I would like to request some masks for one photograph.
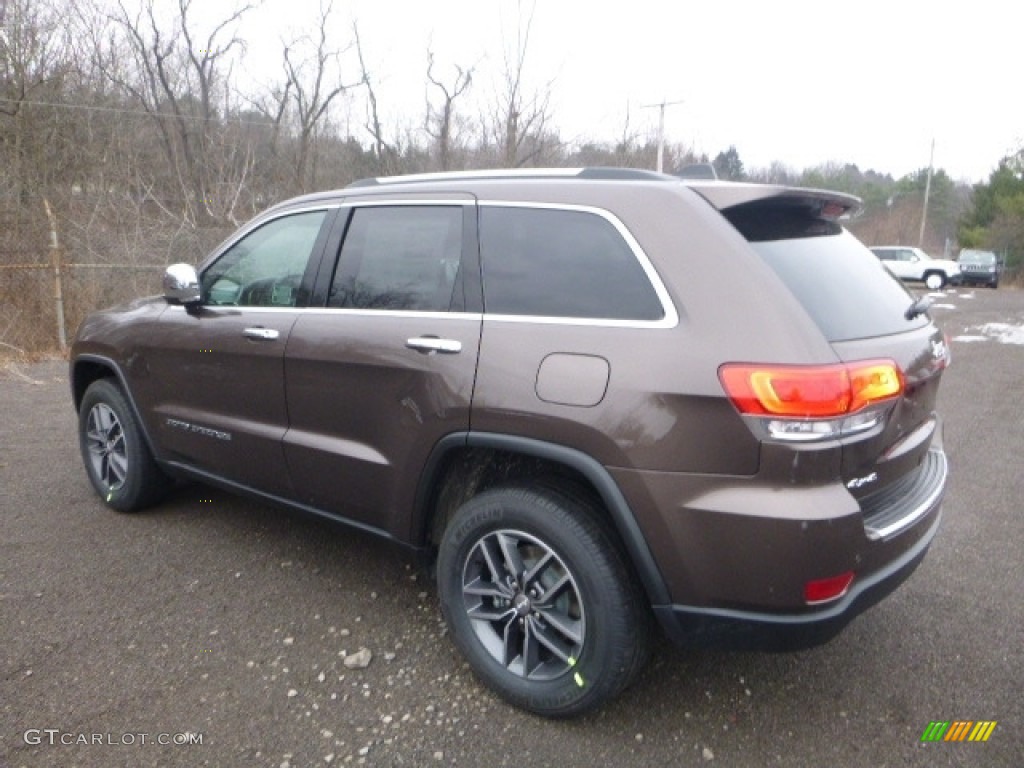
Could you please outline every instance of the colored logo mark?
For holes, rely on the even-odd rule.
[[[988,740],[997,725],[997,721],[932,721],[925,729],[920,740],[924,742],[953,741],[957,742],[968,741],[984,742]]]

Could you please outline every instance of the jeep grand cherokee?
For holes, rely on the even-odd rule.
[[[819,642],[901,581],[917,566],[937,531],[947,469],[934,402],[949,349],[925,310],[840,223],[860,206],[858,199],[827,191],[679,179],[641,171],[589,169],[449,174],[377,179],[280,203],[251,221],[197,266],[168,267],[162,295],[93,314],[82,323],[71,356],[71,382],[87,476],[106,505],[128,513],[154,504],[172,478],[191,478],[349,524],[434,556],[440,604],[454,640],[482,681],[514,704],[548,716],[568,716],[594,707],[625,688],[647,658],[652,616],[673,639],[792,636]]]

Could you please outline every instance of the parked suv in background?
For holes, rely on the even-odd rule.
[[[91,315],[81,326],[70,359],[71,385],[86,473],[105,504],[127,513],[154,504],[172,477],[191,478],[335,520],[433,555],[441,608],[455,642],[480,678],[507,700],[545,716],[569,716],[595,707],[627,686],[647,659],[652,616],[677,641],[727,637],[751,644],[822,641],[905,578],[922,559],[938,528],[947,467],[934,403],[949,349],[925,310],[840,223],[860,202],[842,193],[678,178],[619,168],[386,177],[280,203],[246,225],[198,266],[173,265],[164,277],[164,294]]]
[[[994,289],[998,288],[1001,269],[1001,263],[994,252],[974,249],[962,249],[959,256],[958,261],[961,272],[961,279],[964,284],[985,285]]]
[[[929,289],[936,290],[950,284],[958,284],[960,279],[960,267],[957,262],[941,259],[934,259],[920,248],[901,246],[878,246],[870,249],[894,275],[905,281],[924,282]]]

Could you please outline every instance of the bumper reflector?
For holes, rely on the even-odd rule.
[[[847,592],[855,577],[853,570],[836,576],[807,582],[804,587],[804,595],[806,603],[810,605],[820,604],[840,598]]]

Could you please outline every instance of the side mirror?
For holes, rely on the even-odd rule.
[[[179,263],[168,266],[163,277],[164,298],[169,304],[191,305],[198,304],[201,300],[201,292],[198,277],[194,267],[184,263]]]

